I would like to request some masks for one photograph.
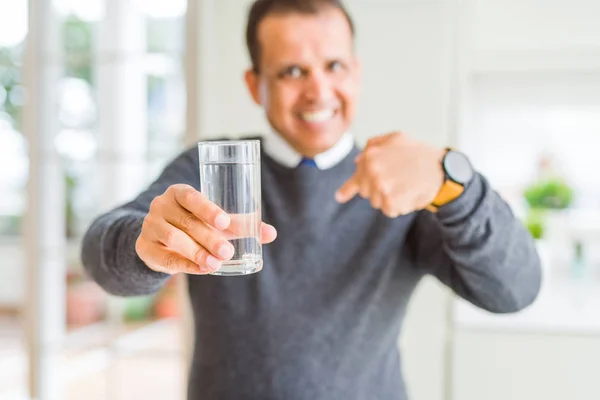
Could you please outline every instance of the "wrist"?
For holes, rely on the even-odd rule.
[[[446,174],[444,170],[443,164],[444,158],[448,150],[444,148],[436,149],[435,163],[436,165],[436,178],[435,180],[437,185],[436,198],[443,186],[446,180]]]

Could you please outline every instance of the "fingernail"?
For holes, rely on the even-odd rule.
[[[217,216],[215,220],[215,224],[216,228],[220,229],[224,229],[228,227],[230,223],[230,219],[228,215],[224,214],[221,214]]]
[[[343,201],[343,197],[341,193],[337,192],[336,191],[335,196],[336,201],[340,202]]]
[[[207,258],[207,264],[211,269],[216,271],[217,270],[221,267],[221,261],[214,257],[209,255]]]
[[[228,259],[232,257],[234,252],[233,246],[231,244],[227,243],[220,246],[218,253],[219,257],[223,259]]]
[[[276,238],[278,233],[275,227],[271,225],[267,225],[269,230],[271,230],[273,235],[274,234]]]

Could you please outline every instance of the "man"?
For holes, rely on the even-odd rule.
[[[234,253],[227,239],[230,217],[199,193],[198,153],[194,147],[178,157],[146,191],[133,201],[96,219],[84,240],[83,261],[91,275],[108,291],[123,296],[156,292],[173,273],[189,274],[189,291],[195,319],[195,348],[188,393],[189,399],[406,399],[396,343],[408,301],[421,276],[431,273],[468,301],[495,313],[516,312],[533,302],[540,288],[540,265],[531,237],[481,175],[475,172],[463,154],[422,144],[398,132],[374,137],[360,153],[349,134],[359,85],[360,66],[353,50],[353,23],[338,0],[256,0],[250,11],[246,39],[253,67],[244,76],[253,101],[262,106],[275,134],[264,139],[262,160],[264,269],[256,274],[239,277],[206,276]]]

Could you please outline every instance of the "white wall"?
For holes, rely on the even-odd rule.
[[[593,0],[467,0],[463,3],[469,18],[465,46],[464,81],[461,126],[458,142],[471,156],[476,165],[489,175],[493,184],[504,187],[521,185],[533,178],[536,157],[541,150],[555,151],[562,157],[564,170],[578,187],[587,189],[598,185],[597,175],[589,171],[600,127],[600,23],[600,2]],[[599,334],[572,329],[565,333],[566,321],[562,325],[557,305],[567,303],[577,309],[562,292],[554,291],[550,296],[552,324],[542,324],[535,320],[536,312],[502,317],[479,312],[479,316],[460,314],[463,307],[458,308],[454,337],[452,398],[457,400],[502,399],[572,399],[583,400],[600,398],[600,387],[597,382]],[[488,323],[503,318],[504,324]],[[518,324],[530,327],[520,330]],[[543,292],[550,293],[544,283]],[[583,328],[587,321],[580,321]]]
[[[355,21],[357,30],[357,48],[363,64],[363,84],[359,110],[353,131],[361,143],[371,136],[399,130],[433,144],[443,146],[452,144],[454,114],[454,42],[456,9],[454,1],[378,0],[351,0],[346,2]],[[243,73],[249,62],[244,41],[245,19],[249,0],[220,0],[213,5],[217,16],[214,24],[216,43],[210,44],[212,69],[215,73],[208,84],[198,86],[212,88],[207,97],[214,100],[218,106],[209,106],[215,115],[203,137],[263,132],[268,128],[260,109],[252,103],[243,82]],[[448,297],[447,293],[435,280],[427,279],[419,288],[410,306],[401,343],[405,365],[405,376],[412,400],[442,400],[444,392],[445,378],[444,362]]]
[[[600,41],[600,26],[597,21],[600,14],[600,2],[593,0],[472,0],[474,13],[474,30],[472,38],[475,51],[542,51],[546,50],[559,51],[591,49],[597,48]]]
[[[600,67],[600,26],[597,22],[600,11],[600,1],[590,0],[465,0],[464,4],[472,15],[471,33],[469,42],[472,52],[470,59],[471,67],[479,71],[542,70],[583,70]]]
[[[535,399],[554,400],[596,400],[600,398],[600,386],[598,382],[598,372],[600,368],[600,337],[588,336],[541,334],[525,334],[500,332],[468,331],[458,331],[456,342],[456,351],[460,356],[455,359],[454,368],[456,380],[453,396],[455,400],[531,400]]]

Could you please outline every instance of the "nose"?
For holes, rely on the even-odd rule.
[[[317,103],[331,98],[333,91],[332,83],[330,77],[323,70],[313,70],[308,76],[305,82],[306,84],[304,94],[307,100]]]

